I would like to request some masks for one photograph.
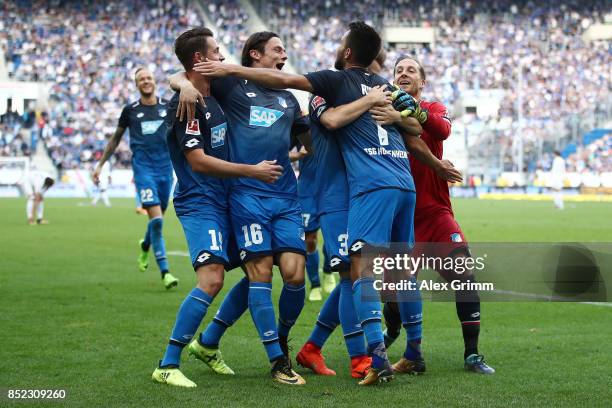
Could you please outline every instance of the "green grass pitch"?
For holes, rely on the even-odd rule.
[[[498,373],[491,377],[463,372],[461,335],[453,303],[425,303],[424,350],[429,372],[422,377],[400,377],[390,384],[374,388],[361,389],[348,374],[348,358],[338,329],[324,349],[328,364],[339,373],[336,378],[316,377],[301,368],[308,385],[296,388],[272,384],[265,354],[248,314],[227,332],[221,344],[227,362],[238,374],[231,378],[216,376],[199,362],[183,356],[182,369],[199,387],[189,391],[152,383],[150,376],[163,352],[178,306],[196,281],[187,256],[169,256],[171,270],[181,281],[177,290],[163,290],[153,257],[148,272],[139,273],[136,265],[137,243],[145,229],[146,217],[134,215],[133,200],[113,200],[113,208],[91,208],[81,200],[46,199],[46,217],[52,222],[46,226],[28,226],[25,221],[24,199],[2,199],[0,208],[1,258],[0,291],[3,375],[0,383],[2,407],[37,405],[84,407],[116,407],[263,406],[267,407],[460,406],[610,406],[611,395],[612,351],[612,308],[585,304],[533,303],[486,303],[482,305],[483,319],[480,350]],[[455,200],[457,217],[468,238],[473,242],[510,241],[612,241],[612,203],[568,203],[565,211],[555,211],[551,202],[527,202]],[[67,395],[64,401],[12,402],[6,399],[6,389],[66,389]],[[294,352],[306,341],[321,303],[307,303],[292,333]],[[164,230],[168,251],[187,251],[182,231],[172,209],[165,221]],[[222,296],[242,275],[238,269],[228,274]],[[399,359],[403,348],[403,338],[389,350],[391,360]],[[210,320],[220,302],[216,299],[203,324]],[[279,278],[275,277],[275,296],[278,300]]]

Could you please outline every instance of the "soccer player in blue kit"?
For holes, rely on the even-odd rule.
[[[413,243],[413,222],[415,195],[404,138],[416,138],[418,143],[411,143],[414,155],[431,159],[432,155],[427,146],[414,135],[400,131],[394,126],[379,126],[369,114],[363,114],[356,120],[336,132],[346,169],[349,188],[348,238],[351,278],[353,282],[353,301],[368,343],[368,351],[372,359],[372,367],[359,385],[372,385],[393,379],[393,371],[386,354],[382,329],[380,299],[375,289],[370,259],[361,257],[361,250],[367,245],[374,248],[386,248],[393,242],[403,243],[408,251]],[[271,87],[300,89],[323,97],[332,108],[355,101],[366,94],[372,87],[380,85],[389,86],[388,82],[366,70],[381,49],[381,38],[375,30],[363,22],[352,22],[338,50],[335,67],[340,71],[327,70],[304,75],[293,75],[267,69],[249,69],[233,65],[222,66],[211,61],[202,63],[195,69],[203,74],[218,77],[233,75]],[[458,173],[455,169],[445,168],[444,163],[432,161],[431,165],[438,168],[444,179],[452,179]],[[402,302],[400,306],[401,318],[414,312],[410,309],[416,302]]]
[[[292,369],[288,353],[288,334],[303,308],[305,294],[304,277],[305,255],[304,230],[302,226],[301,208],[297,200],[296,180],[289,159],[291,136],[303,135],[309,131],[308,119],[302,114],[296,98],[288,91],[267,88],[253,82],[233,77],[212,80],[211,91],[225,112],[230,130],[234,136],[229,140],[230,158],[232,162],[249,164],[264,160],[276,160],[283,168],[283,175],[273,185],[250,179],[238,179],[232,183],[230,198],[230,217],[240,252],[240,257],[246,266],[249,283],[247,287],[243,280],[228,295],[220,308],[231,315],[226,317],[218,313],[214,322],[224,322],[226,326],[234,322],[244,311],[244,298],[248,299],[248,307],[272,366],[272,379],[283,384],[300,385],[306,382]],[[281,69],[288,57],[277,33],[259,32],[249,36],[243,49],[241,62],[246,67]],[[272,267],[275,262],[279,265],[284,284],[279,301],[279,318],[277,327],[271,294]],[[193,89],[193,85],[180,73],[170,78],[173,89]],[[203,346],[215,346],[214,341],[206,342],[206,331],[202,337]],[[216,325],[217,345],[224,328]]]
[[[229,218],[228,196],[229,185],[224,178],[250,177],[263,183],[274,183],[282,174],[283,168],[272,161],[263,160],[257,164],[242,164],[229,162],[228,142],[234,136],[228,128],[224,112],[214,97],[210,95],[210,80],[192,71],[193,63],[208,59],[222,62],[223,58],[211,31],[206,28],[198,28],[184,32],[175,40],[175,53],[185,68],[189,80],[203,96],[206,106],[196,105],[195,118],[189,121],[176,119],[176,114],[179,98],[178,92],[170,101],[168,111],[169,130],[167,135],[169,152],[178,180],[173,205],[185,233],[193,266],[197,277],[197,285],[187,296],[181,305],[166,351],[152,377],[156,382],[185,387],[196,387],[194,383],[179,371],[180,356],[184,347],[189,343],[189,352],[202,360],[206,357],[199,342],[193,338],[213,299],[222,288],[224,279],[224,267],[230,268],[236,265],[237,259],[231,259],[232,236]],[[222,361],[220,353],[215,358]],[[226,374],[233,374],[230,369]]]
[[[178,279],[169,273],[169,267],[166,255],[165,242],[162,234],[163,224],[163,215],[167,207],[173,183],[172,167],[165,139],[166,130],[167,102],[155,95],[156,85],[152,74],[147,68],[138,68],[135,74],[135,82],[141,96],[139,100],[128,104],[123,108],[116,130],[107,144],[100,160],[93,173],[93,178],[97,183],[103,165],[115,151],[126,129],[129,129],[130,145],[135,185],[143,208],[148,212],[149,220],[145,236],[140,242],[141,253],[138,260],[140,270],[145,271],[148,266],[148,251],[152,244],[164,286],[169,289],[178,285]]]

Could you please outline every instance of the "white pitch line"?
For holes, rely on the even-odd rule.
[[[190,256],[188,252],[182,251],[167,251],[167,255],[173,256],[177,256],[188,257]]]

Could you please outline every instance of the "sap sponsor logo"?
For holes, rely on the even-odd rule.
[[[251,106],[250,113],[250,118],[249,123],[251,126],[266,127],[270,127],[283,116],[284,112],[279,111],[258,106]]]
[[[160,109],[159,112],[159,116],[163,118],[166,117],[167,114],[166,109]]]
[[[194,146],[198,145],[199,141],[195,138],[192,138],[185,143],[185,147],[189,148],[193,148]]]
[[[211,256],[211,254],[204,252],[197,258],[197,262],[200,263],[202,263],[208,260]]]
[[[186,127],[185,133],[191,135],[195,135],[197,136],[201,135],[199,124],[199,120],[198,119],[194,119],[192,120],[187,122]]]
[[[456,243],[462,242],[462,238],[460,234],[458,233],[454,233],[450,235],[452,243],[453,242],[457,242]]]
[[[356,242],[351,246],[350,250],[354,252],[361,250],[364,246],[365,245],[364,242],[360,241],[357,242]]]
[[[253,98],[257,96],[255,93],[249,92],[245,94],[247,95],[247,96],[251,98]]]
[[[225,143],[225,139],[227,131],[227,123],[225,122],[221,124],[212,128],[211,129],[211,144],[212,148],[217,148],[223,146]]]
[[[138,118],[142,118],[144,115],[144,113],[142,112],[139,113],[135,116]]]
[[[277,98],[279,103],[282,107],[286,109],[288,107],[286,101],[283,97],[279,97]]]
[[[141,122],[141,130],[143,135],[148,135],[156,133],[157,131],[163,123],[165,121],[161,120],[156,120],[154,121],[147,121]]]

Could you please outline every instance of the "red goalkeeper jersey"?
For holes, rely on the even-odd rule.
[[[438,177],[434,171],[429,167],[410,155],[410,164],[416,188],[417,196],[415,212],[415,219],[418,220],[428,216],[433,213],[442,212],[446,212],[453,214],[451,205],[448,185],[446,181]],[[448,138],[451,132],[451,124],[446,107],[441,102],[434,102],[420,101],[421,108],[428,111],[428,120],[422,125],[423,131],[421,138],[427,145],[431,151],[437,158],[441,160],[443,156],[443,141]]]

